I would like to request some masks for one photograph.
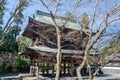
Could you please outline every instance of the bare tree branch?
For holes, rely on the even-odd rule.
[[[89,40],[86,47],[86,45],[85,54],[84,54],[84,58],[82,62],[79,67],[77,68],[77,73],[79,78],[79,80],[82,80],[82,78],[81,75],[79,74],[79,71],[81,71],[81,69],[83,68],[87,60],[87,58],[89,53],[89,51],[92,47],[95,44],[104,32],[108,26],[109,27],[109,26],[113,22],[118,20],[120,20],[120,17],[115,18],[111,20],[109,22],[108,19],[110,16],[113,15],[114,12],[110,12],[106,15],[106,17],[100,22],[100,24],[98,25],[98,27],[97,27],[97,32],[96,32],[95,39],[93,39],[91,42],[90,39],[93,37],[92,35],[89,36]],[[92,21],[93,23],[92,24],[94,23],[95,16],[93,16],[93,21]],[[115,13],[118,13],[119,12],[119,9],[116,10]],[[92,33],[92,29],[90,33]],[[94,11],[95,11],[95,8],[94,8]],[[113,8],[113,10],[115,9]],[[103,27],[102,29],[101,27]],[[119,7],[116,7],[119,8]],[[104,25],[102,26],[102,25]],[[97,3],[98,4],[98,3]],[[96,7],[96,6],[95,7]],[[117,12],[116,11],[117,11]],[[95,13],[95,12],[94,12]],[[95,14],[94,14],[95,15]],[[101,29],[100,28],[101,28]]]
[[[60,1],[61,0],[56,0],[56,5],[55,9],[56,7],[54,14],[55,16],[58,10],[58,8]]]
[[[98,4],[98,0],[96,0],[96,6],[95,4],[93,15],[91,24],[91,28],[92,30],[93,26],[95,19],[96,15],[96,11]]]
[[[98,5],[98,0],[96,0],[96,6],[95,4],[93,15],[91,24],[90,28],[91,26],[90,32],[89,39],[88,43],[91,42],[91,39],[93,31],[93,27],[95,20],[97,7]]]
[[[108,25],[115,21],[120,20],[120,16],[118,17],[113,19],[108,22]]]
[[[40,0],[42,3],[46,8],[49,12],[51,12],[49,8],[46,3],[42,0]]]
[[[78,0],[77,3],[76,3],[74,8],[71,12],[71,13],[75,12],[79,5],[82,0]]]
[[[0,0],[0,5],[3,1],[4,0]]]
[[[53,24],[56,29],[57,37],[57,41],[58,51],[56,56],[57,60],[57,62],[56,67],[57,65],[56,72],[56,76],[55,80],[59,80],[60,73],[61,59],[62,55],[61,50],[61,37],[59,27],[56,22],[55,20],[55,16],[54,18],[55,15],[53,15],[52,11],[50,11],[48,7],[45,3],[45,2],[42,1],[44,0],[41,0],[42,3],[47,9],[50,13],[51,14],[51,18],[53,22]],[[57,7],[58,7],[59,3],[59,0],[58,0],[56,6]],[[56,13],[58,12],[56,12],[58,8],[56,8],[55,14]]]

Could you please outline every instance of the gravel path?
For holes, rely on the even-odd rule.
[[[20,77],[24,75],[30,75],[27,73],[9,73],[5,74],[0,74],[0,80],[22,80]]]
[[[103,74],[105,75],[97,76],[93,79],[95,80],[120,80],[120,74],[116,75],[118,74]]]
[[[93,79],[96,80],[120,80],[120,73],[119,69],[115,70],[110,70],[105,68],[105,70],[103,70],[104,74],[100,75],[98,75]],[[26,76],[24,75],[29,76],[30,76],[29,73],[13,73],[15,74],[11,73],[7,73],[9,74],[0,74],[0,80],[36,80],[36,77],[24,77],[23,79],[19,77],[24,76]],[[64,77],[59,80],[77,80],[76,77],[70,77],[66,78],[68,77],[64,78]],[[88,76],[84,76],[85,80],[88,80]],[[49,78],[45,79],[43,80],[51,80],[51,79],[47,79]],[[53,78],[52,80],[55,80]],[[39,77],[40,77],[40,76],[39,75]],[[41,79],[40,78],[40,80],[41,80]],[[104,68],[103,68],[103,69],[104,69]]]
[[[36,80],[36,77],[27,77],[22,79],[19,77],[23,75],[26,75],[26,74],[19,74],[19,75],[13,74],[13,76],[11,75],[9,76],[9,75],[7,76],[6,74],[5,76],[2,77],[1,75],[0,80]],[[111,74],[104,74],[104,75],[99,75],[95,77],[94,80],[120,80],[120,74],[119,75],[115,75],[115,74],[114,75],[111,75]],[[70,78],[70,77],[69,78],[62,78],[61,80],[77,80],[75,78],[72,77]],[[88,78],[86,75],[84,78]],[[85,80],[88,80],[88,79],[85,79]],[[47,78],[46,80],[48,80]],[[28,74],[27,74],[28,75]],[[50,80],[50,79],[49,79]]]

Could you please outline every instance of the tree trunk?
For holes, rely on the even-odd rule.
[[[82,62],[79,67],[78,66],[76,73],[77,71],[77,75],[79,80],[83,80],[81,74],[82,73],[80,73],[86,62],[88,55],[88,53],[86,49],[84,56],[84,58]]]
[[[57,30],[57,42],[58,48],[58,52],[56,56],[57,60],[56,69],[57,67],[56,71],[56,75],[55,80],[59,80],[60,73],[61,61],[61,55],[62,57],[61,48],[61,37],[59,29],[57,28],[56,32]]]
[[[92,74],[89,76],[89,80],[93,80],[93,75]]]
[[[5,70],[6,64],[4,60],[2,66],[2,71],[4,74]]]
[[[89,75],[89,80],[93,80],[93,74],[91,70],[90,64],[86,64],[88,65]]]
[[[5,72],[6,64],[6,56],[5,51],[2,51],[3,56],[2,54],[3,59],[2,70],[3,74]]]

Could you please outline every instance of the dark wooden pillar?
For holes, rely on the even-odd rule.
[[[30,56],[30,66],[32,66],[32,58]]]
[[[30,62],[31,60],[30,65],[33,66],[33,61],[31,57],[30,60]]]
[[[54,63],[50,64],[52,65],[52,76],[54,76]]]
[[[70,64],[68,62],[68,75],[70,72]]]
[[[46,65],[47,67],[46,72],[47,70],[47,76],[49,73],[49,63],[45,63],[48,65]]]
[[[62,73],[62,66],[60,66],[60,77]]]
[[[37,66],[39,66],[39,59],[38,57],[36,64],[37,62]]]
[[[39,59],[38,57],[36,64],[36,76],[37,80],[39,79]]]
[[[39,60],[39,64],[38,67],[41,72],[41,60]]]
[[[71,65],[71,69],[70,72],[71,76],[73,76],[74,68],[74,64],[72,59]]]
[[[66,65],[65,60],[63,66],[64,70],[64,74],[66,74]]]
[[[42,72],[44,76],[45,73],[45,63],[43,61],[42,66]]]
[[[33,66],[35,66],[35,59],[33,59]]]

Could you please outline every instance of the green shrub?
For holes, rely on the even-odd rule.
[[[0,62],[0,74],[2,71],[2,64]]]
[[[29,60],[25,58],[20,57],[22,56],[17,56],[15,60],[15,66],[17,70],[17,71],[22,72],[30,71],[29,70]],[[15,68],[14,67],[14,69],[15,69]]]

